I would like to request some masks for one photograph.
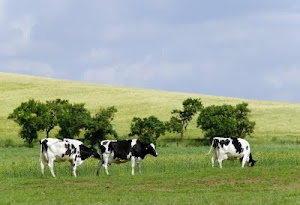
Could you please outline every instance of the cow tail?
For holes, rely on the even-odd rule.
[[[101,142],[98,142],[98,146],[99,150],[100,159],[102,162],[103,164],[103,153],[101,147],[102,147]]]
[[[209,152],[205,155],[209,155],[212,150],[214,144],[214,140],[216,139],[213,138],[211,146]]]

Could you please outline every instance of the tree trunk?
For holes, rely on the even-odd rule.
[[[183,143],[184,139],[184,129],[182,129],[181,132],[181,143]]]

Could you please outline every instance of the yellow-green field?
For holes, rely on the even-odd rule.
[[[165,121],[169,120],[171,111],[177,108],[181,108],[183,100],[189,97],[200,98],[205,106],[216,104],[230,104],[234,105],[238,103],[245,102],[249,103],[249,107],[252,111],[250,119],[255,121],[256,125],[253,137],[248,140],[263,143],[267,141],[278,142],[298,142],[300,139],[300,104],[274,102],[213,96],[207,95],[152,90],[124,87],[86,83],[28,76],[3,73],[0,73],[0,142],[4,142],[4,140],[11,139],[18,144],[23,143],[21,139],[18,135],[19,128],[17,124],[12,121],[7,119],[8,114],[12,112],[20,103],[32,98],[44,102],[47,100],[53,100],[57,98],[66,99],[73,103],[85,103],[87,109],[94,113],[101,107],[106,107],[114,105],[118,110],[113,122],[114,126],[121,138],[126,138],[130,130],[130,124],[133,117],[146,117],[151,115],[155,115],[161,120]],[[186,139],[199,139],[203,137],[203,134],[199,128],[196,128],[196,116],[193,121],[189,126],[186,135]],[[161,137],[160,140],[179,138],[178,134],[167,133],[166,136]],[[55,131],[49,134],[55,137]],[[40,138],[44,137],[44,133],[40,133]],[[198,91],[201,92],[201,87]]]

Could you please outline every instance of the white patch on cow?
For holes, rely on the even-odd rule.
[[[132,152],[129,152],[128,156],[127,154],[127,159],[128,159],[132,156]]]
[[[155,152],[158,157],[158,154],[157,154],[155,145],[153,143],[149,144],[152,146],[155,151]]]
[[[136,146],[137,140],[137,139],[132,139],[131,146],[132,148],[135,144]]]

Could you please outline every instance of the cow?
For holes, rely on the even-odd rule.
[[[250,151],[250,147],[249,143],[245,140],[240,138],[232,138],[214,137],[212,141],[212,143],[211,147],[209,151],[206,155],[209,155],[213,147],[214,149],[214,154],[211,159],[211,163],[212,167],[214,167],[214,163],[217,158],[219,165],[220,168],[222,168],[222,161],[227,159],[231,160],[232,159],[240,159],[243,168],[245,164],[247,161],[248,165],[248,166],[253,167],[257,161],[252,158],[252,155]]]
[[[81,164],[87,159],[91,157],[95,158],[100,159],[100,157],[95,148],[91,147],[89,148],[84,145],[81,141],[73,139],[63,139],[49,138],[45,138],[39,141],[41,146],[40,151],[40,160],[41,172],[43,176],[44,174],[45,163],[47,163],[50,170],[52,176],[55,177],[55,172],[54,174],[53,166],[54,162],[62,162],[67,161],[71,163],[72,167],[72,175],[76,178],[76,168]]]
[[[144,143],[136,139],[131,140],[124,140],[120,141],[114,140],[105,140],[100,142],[99,145],[100,155],[100,159],[97,170],[97,175],[99,175],[99,171],[102,165],[104,167],[106,175],[109,175],[108,170],[108,165],[115,163],[117,164],[126,162],[131,161],[132,170],[131,174],[134,175],[134,169],[135,163],[137,163],[140,175],[141,173],[141,163],[147,154],[150,154],[157,158],[158,155],[156,151],[154,143]]]

